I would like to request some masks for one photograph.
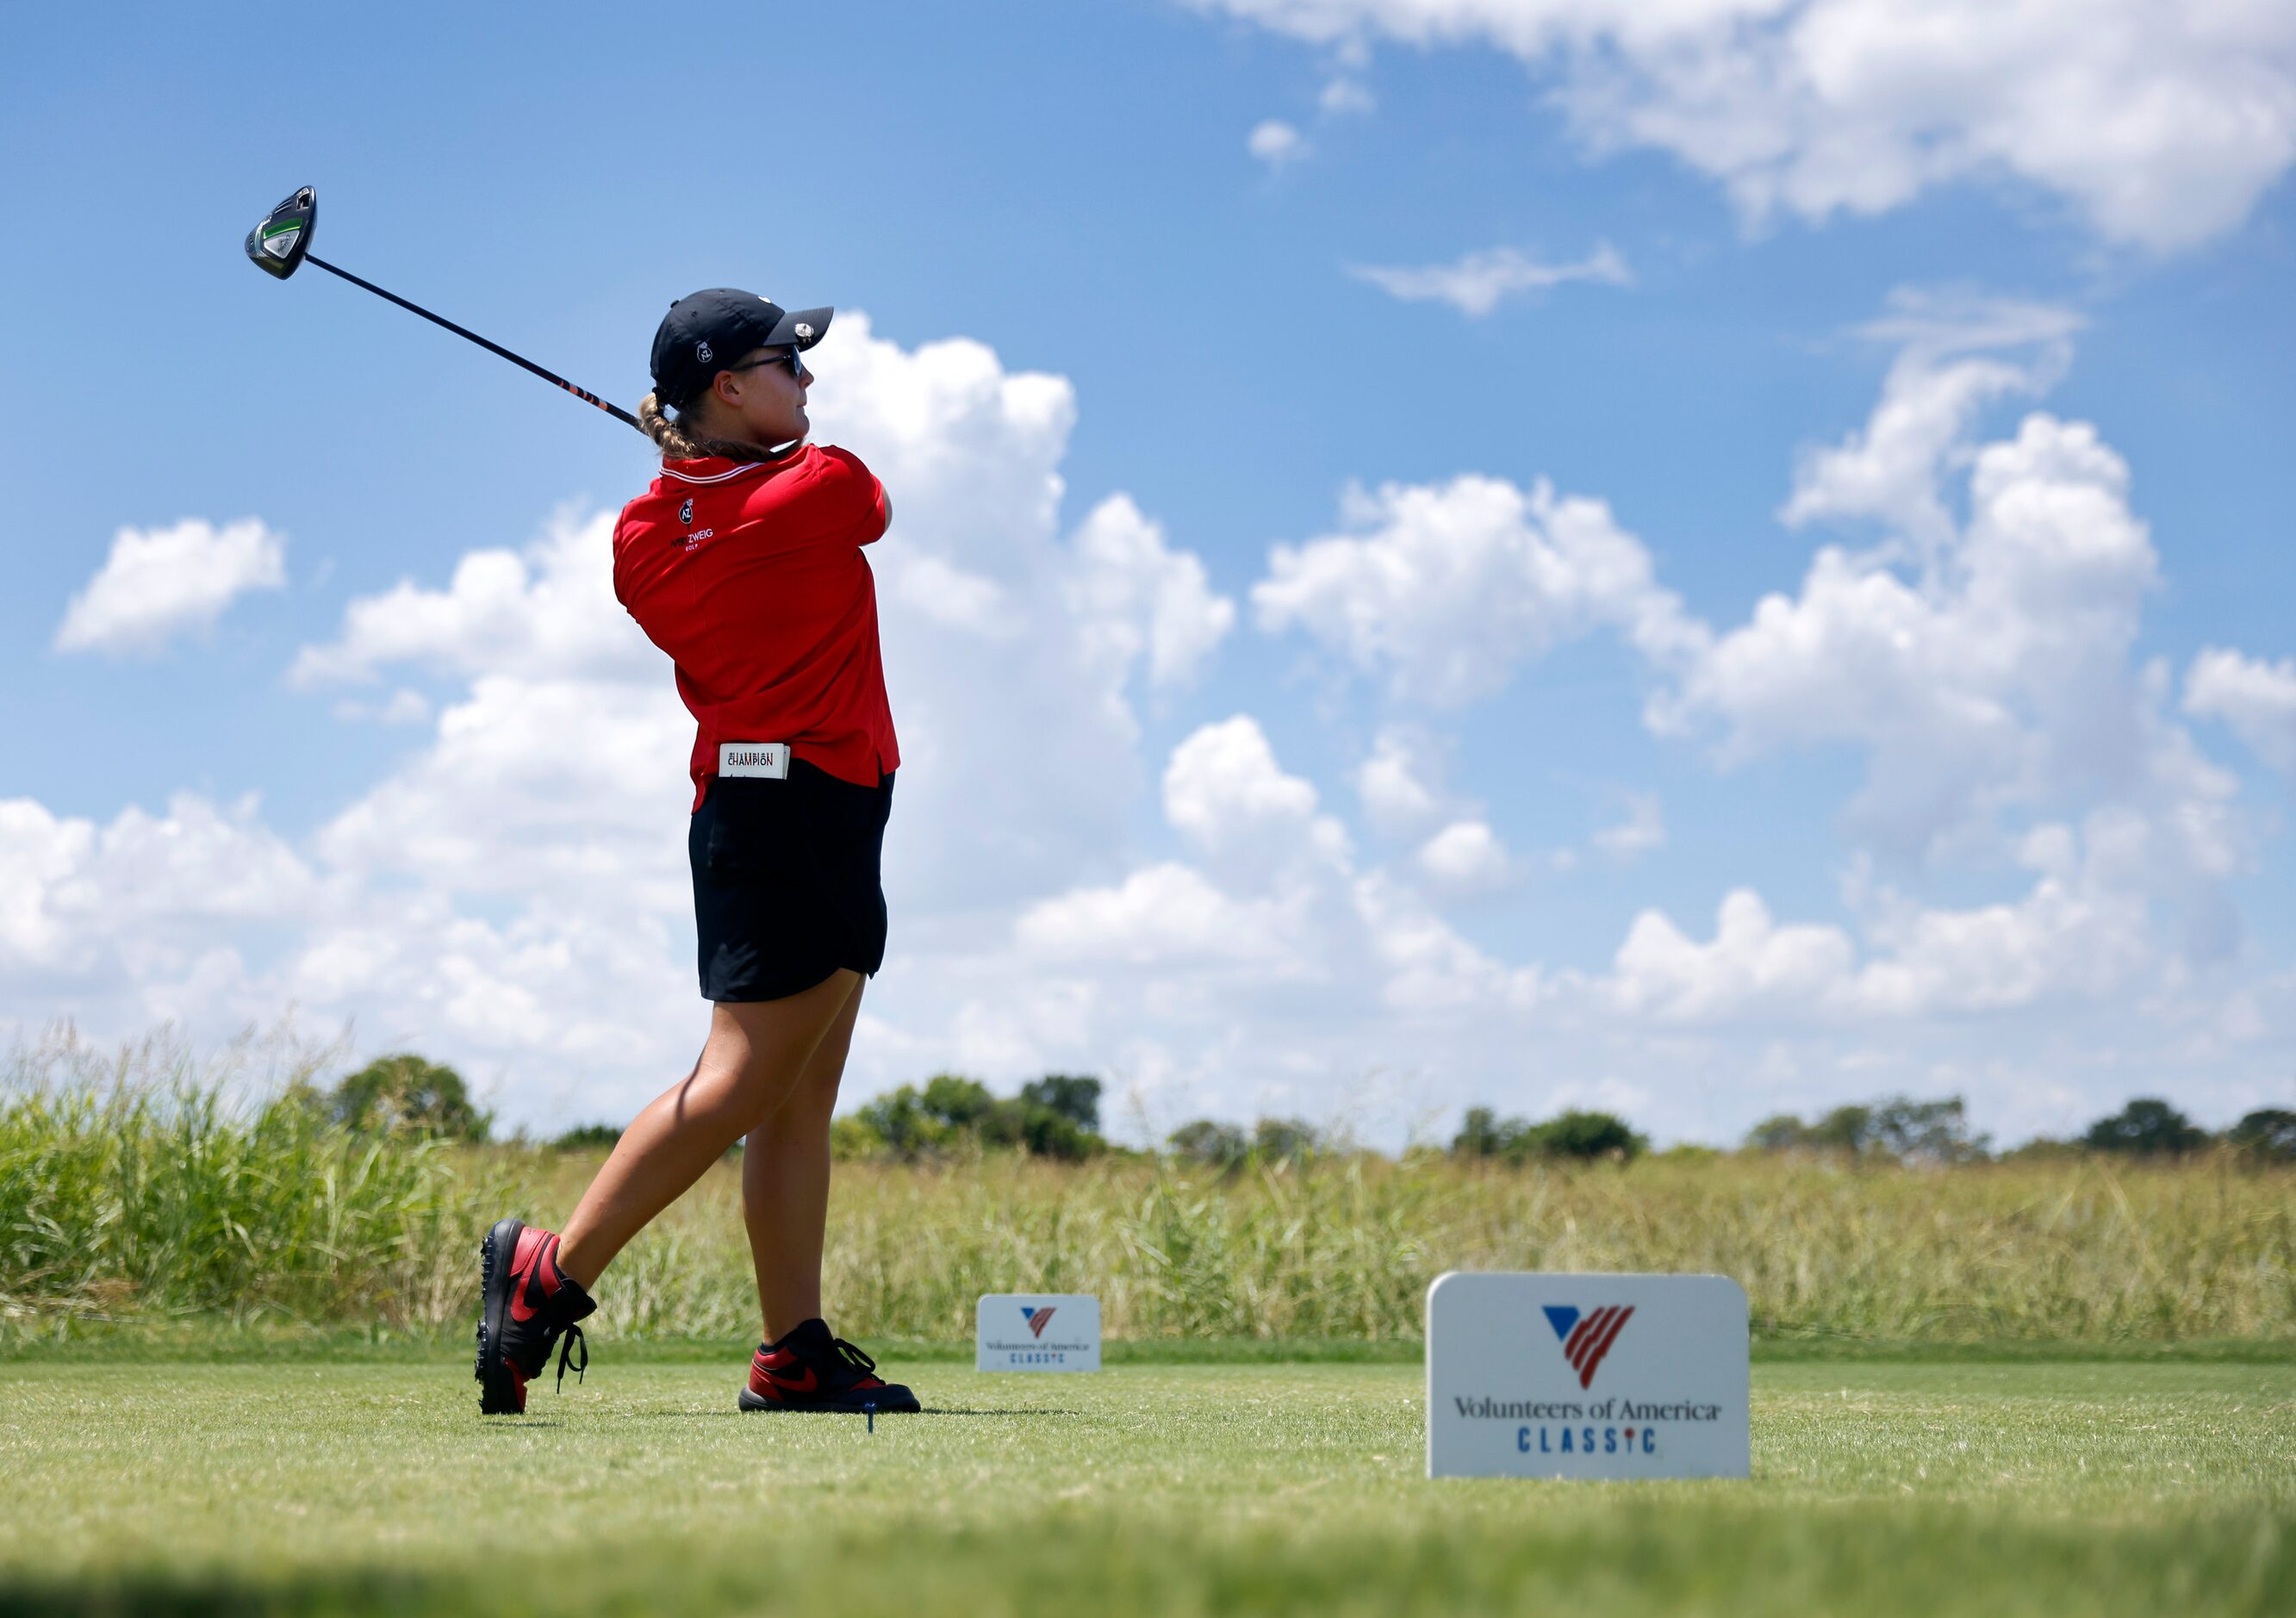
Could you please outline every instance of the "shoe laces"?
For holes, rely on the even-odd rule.
[[[864,1376],[873,1374],[876,1368],[875,1361],[865,1351],[851,1343],[841,1338],[834,1338],[832,1348],[845,1363]]]
[[[580,1351],[580,1359],[572,1364],[579,1385],[583,1381],[588,1358],[586,1340],[579,1326],[569,1322],[563,1329],[564,1333],[558,1346],[557,1390],[562,1392],[563,1377],[569,1367],[570,1355],[578,1348]]]

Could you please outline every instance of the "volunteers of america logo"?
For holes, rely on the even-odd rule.
[[[1633,1306],[1603,1306],[1585,1316],[1574,1306],[1546,1305],[1542,1309],[1559,1340],[1567,1360],[1578,1373],[1581,1390],[1590,1388],[1593,1376],[1634,1310]]]
[[[1034,1337],[1040,1338],[1056,1310],[1051,1306],[1033,1310],[1022,1304],[1021,1311]]]

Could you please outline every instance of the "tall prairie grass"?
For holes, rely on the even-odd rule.
[[[1655,1270],[1725,1273],[1745,1285],[1760,1334],[1908,1341],[2073,1340],[2167,1341],[2296,1336],[2296,1173],[2259,1171],[2226,1160],[2144,1170],[2086,1162],[1926,1172],[1752,1156],[1519,1170],[1367,1159],[1218,1175],[1140,1164],[1077,1168],[991,1156],[936,1169],[841,1165],[835,1186],[825,1280],[841,1323],[874,1335],[969,1337],[973,1301],[982,1291],[1072,1290],[1097,1293],[1111,1335],[1136,1338],[1214,1336],[1410,1339],[1420,1335],[1426,1284],[1446,1269]],[[754,1310],[735,1187],[730,1175],[707,1184],[643,1237],[601,1292],[609,1318],[642,1330],[748,1330]],[[562,1204],[576,1189],[568,1175],[550,1186]]]
[[[180,1041],[157,1036],[107,1058],[66,1034],[13,1055],[0,1071],[0,1319],[212,1315],[230,1321],[432,1323],[461,1310],[467,1292],[441,1258],[466,1245],[476,1208],[466,1165],[437,1142],[404,1136],[357,1137],[330,1125],[304,1082],[323,1055],[240,1045],[202,1062]],[[511,1189],[503,1175],[489,1173],[491,1198]]]
[[[2095,1159],[1923,1171],[1765,1156],[1646,1158],[1627,1165],[1512,1168],[1359,1157],[1218,1173],[1140,1161],[1066,1166],[997,1154],[924,1166],[840,1164],[835,1182],[825,1278],[833,1318],[848,1336],[967,1337],[974,1298],[986,1290],[1096,1292],[1115,1337],[1415,1338],[1427,1282],[1450,1269],[1716,1271],[1742,1282],[1763,1335],[1924,1342],[2248,1339],[2296,1337],[2296,1173],[2214,1156],[2162,1167],[2118,1166]],[[453,1330],[472,1312],[478,1236],[502,1212],[562,1220],[600,1159],[514,1147],[444,1147],[415,1138],[343,1135],[287,1093],[244,1097],[181,1061],[107,1072],[20,1060],[0,1079],[0,1312],[21,1319],[180,1314]],[[736,1176],[718,1170],[630,1247],[597,1288],[606,1335],[744,1336],[757,1328]]]

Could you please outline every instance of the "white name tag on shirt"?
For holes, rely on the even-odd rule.
[[[786,779],[789,772],[790,752],[787,743],[725,743],[719,746],[718,773],[719,776]]]

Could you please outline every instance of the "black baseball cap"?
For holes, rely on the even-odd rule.
[[[671,408],[682,408],[709,388],[717,374],[755,349],[791,345],[801,350],[812,348],[829,327],[833,310],[827,307],[788,312],[765,296],[735,289],[719,288],[697,292],[674,302],[658,327],[652,349],[651,368],[658,400]]]

